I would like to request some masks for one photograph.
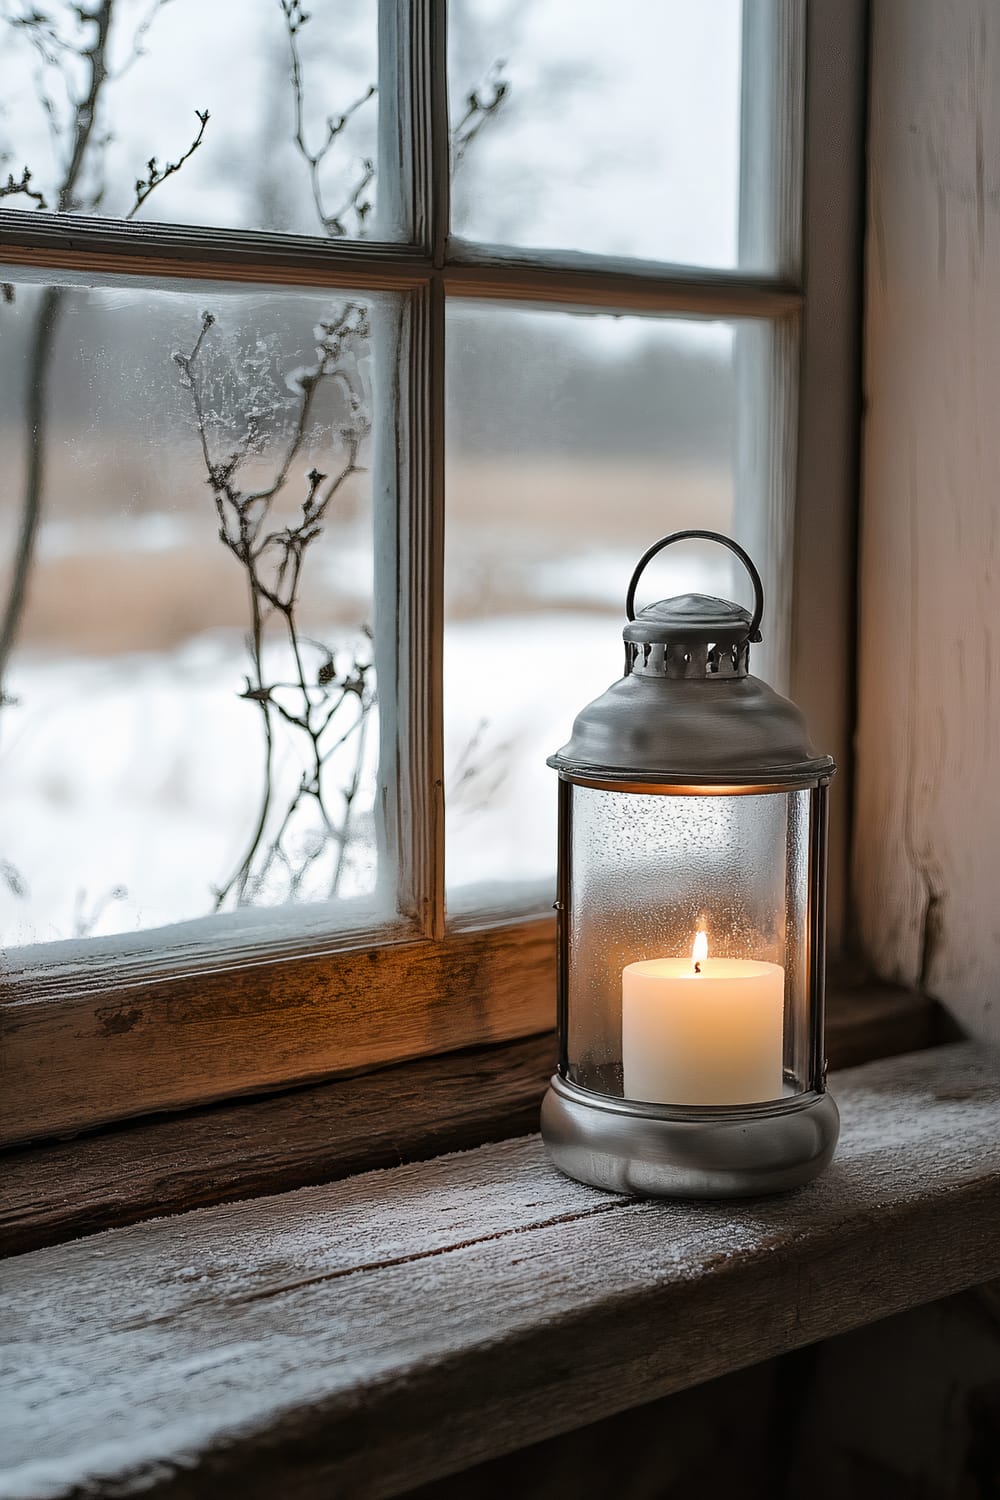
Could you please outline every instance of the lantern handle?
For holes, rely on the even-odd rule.
[[[644,553],[635,567],[626,596],[626,614],[630,622],[635,619],[635,594],[641,575],[651,560],[668,546],[676,542],[689,539],[700,539],[716,542],[728,549],[740,559],[749,574],[754,590],[754,611],[748,626],[747,640],[754,643],[761,641],[760,626],[764,608],[764,595],[762,582],[758,570],[745,550],[736,542],[723,534],[707,530],[690,529],[675,532],[660,539]]]

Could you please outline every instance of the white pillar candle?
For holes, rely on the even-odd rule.
[[[724,958],[708,959],[704,933],[698,933],[693,958],[660,958],[628,964],[622,973],[622,1049],[625,1098],[644,1102],[686,1105],[734,1105],[770,1100],[781,1096],[783,1075],[784,968],[772,963]]]

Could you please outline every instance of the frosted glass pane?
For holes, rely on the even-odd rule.
[[[20,18],[0,17],[0,163],[20,181],[25,166],[49,209],[137,219],[334,237],[363,235],[374,227],[386,238],[393,227],[377,223],[377,0],[340,0],[312,5],[293,0],[186,0],[115,0],[103,44],[108,73],[96,91],[93,124],[84,131],[84,149],[75,165],[73,147],[80,106],[90,95],[90,70],[81,52],[102,39],[95,21],[80,22],[74,5],[59,0],[40,7],[18,6]],[[23,195],[4,198],[4,208],[32,208],[34,202]],[[147,196],[153,158],[160,180]]]
[[[635,561],[652,541],[675,528],[705,527],[743,536],[753,497],[743,494],[738,520],[734,502],[738,420],[736,357],[744,331],[728,324],[608,317],[464,304],[450,308],[446,556],[445,721],[448,884],[453,901],[469,899],[468,887],[538,883],[552,897],[556,850],[556,779],[544,759],[568,739],[574,714],[622,673],[625,590]],[[705,592],[750,602],[746,579],[734,577],[731,554],[705,543],[669,549],[648,571],[639,604],[682,592]],[[767,422],[763,403],[755,421]]]
[[[452,0],[449,10],[451,113],[454,133],[453,229],[467,238],[526,247],[559,248],[724,267],[738,263],[741,0],[595,0],[535,0],[528,6],[507,0]],[[474,152],[463,151],[469,127],[476,131]],[[486,118],[482,109],[495,103],[498,86],[504,91],[498,107]]]
[[[783,1057],[786,1085],[791,1091],[808,1087],[808,839],[810,792],[730,796],[641,795],[574,787],[572,791],[572,867],[568,915],[569,989],[568,1059],[571,1077],[583,1086],[618,1095],[622,1093],[622,970],[633,962],[663,958],[690,959],[696,931],[706,931],[709,957],[749,960],[781,966],[784,998]]]
[[[145,929],[240,907],[328,901],[331,926],[374,901],[381,886],[374,813],[379,734],[374,667],[370,432],[373,416],[372,300],[332,294],[47,289],[18,285],[0,308],[0,519],[0,605],[7,619],[19,573],[28,592],[2,682],[8,700],[0,708],[0,932],[8,944]],[[32,431],[42,463],[35,536],[27,569],[15,561],[32,492]]]

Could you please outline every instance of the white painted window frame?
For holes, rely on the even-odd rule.
[[[764,319],[776,330],[765,367],[747,370],[745,384],[768,382],[772,420],[740,463],[747,493],[766,496],[740,519],[755,528],[755,548],[782,601],[789,653],[777,668],[814,721],[818,739],[845,762],[851,734],[859,254],[866,16],[864,0],[744,0],[744,75],[760,79],[759,56],[777,58],[775,95],[744,91],[742,249],[773,255],[774,274],[704,270],[586,255],[470,245],[450,236],[446,16],[444,0],[380,0],[380,98],[403,101],[399,112],[380,108],[379,214],[406,239],[362,244],[0,211],[0,260],[22,279],[66,278],[90,285],[202,282],[398,293],[403,314],[383,329],[381,368],[395,372],[377,421],[376,606],[392,600],[398,628],[377,638],[382,754],[383,845],[397,876],[398,922],[331,932],[326,917],[248,912],[222,931],[210,921],[90,944],[84,961],[76,954],[29,967],[12,952],[0,1003],[8,1080],[0,1110],[0,1143],[85,1128],[112,1119],[295,1083],[429,1053],[544,1031],[553,1023],[553,923],[550,915],[492,914],[448,922],[445,909],[442,662],[444,575],[445,316],[448,299],[465,298],[635,313]],[[833,828],[833,927],[838,935],[845,898],[847,797],[842,793]],[[764,192],[757,168],[778,172],[779,192]]]

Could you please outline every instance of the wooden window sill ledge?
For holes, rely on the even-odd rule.
[[[973,1043],[963,1042],[855,1068],[836,1077],[844,1134],[835,1164],[810,1187],[780,1198],[717,1205],[630,1201],[584,1188],[554,1173],[536,1135],[254,1201],[217,1206],[108,1232],[10,1259],[3,1268],[0,1322],[15,1348],[0,1379],[5,1435],[0,1495],[6,1500],[74,1495],[215,1496],[221,1492],[288,1500],[320,1493],[384,1496],[629,1407],[1000,1275],[1000,1056]]]
[[[246,1097],[180,1113],[125,1121],[89,1135],[8,1150],[0,1156],[0,1255],[16,1254],[149,1218],[219,1203],[269,1195],[535,1132],[542,1097],[557,1060],[555,1034],[549,1032],[519,1040],[411,1061],[360,1076],[342,1078],[265,1097]],[[953,1024],[928,997],[876,982],[836,988],[829,1003],[826,1039],[830,1066],[837,1069],[958,1039]]]

